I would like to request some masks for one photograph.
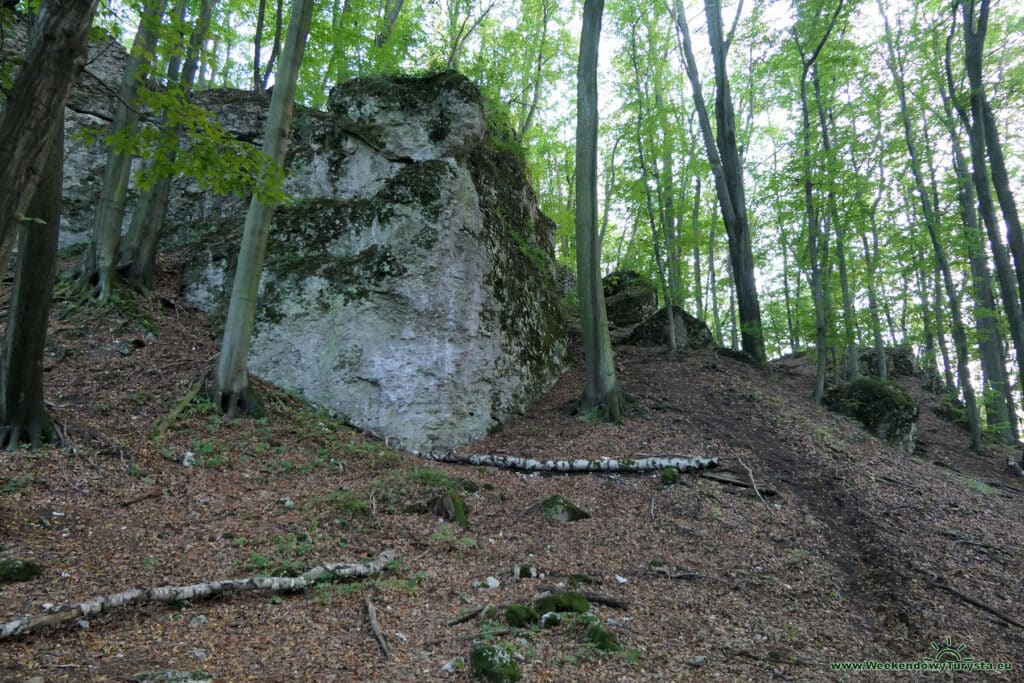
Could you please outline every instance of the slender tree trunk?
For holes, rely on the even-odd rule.
[[[984,106],[984,83],[982,79],[982,63],[988,12],[988,0],[980,0],[980,14],[975,23],[970,7],[973,3],[964,3],[964,27],[965,59],[970,87],[970,116],[962,109],[958,110],[960,117],[967,129],[972,165],[972,182],[977,201],[977,213],[987,234],[1002,298],[1003,308],[1006,313],[1018,368],[1018,377],[1024,376],[1024,314],[1019,296],[1018,282],[999,234],[999,228],[988,175]],[[951,75],[948,79],[950,102],[956,103]],[[948,47],[947,42],[947,69],[950,69]]]
[[[982,101],[984,130],[992,181],[1006,226],[1009,247],[1013,256],[1020,300],[1024,302],[1024,235],[1015,199],[1010,187],[1009,177],[994,115],[986,95]]]
[[[141,192],[125,242],[120,266],[127,280],[137,286],[148,289],[153,286],[155,274],[158,248],[168,207],[171,177],[160,177],[150,189]],[[181,86],[186,95],[191,91],[196,78],[202,46],[206,38],[212,17],[213,0],[201,0],[198,18],[191,34],[184,64],[180,77]],[[169,69],[168,83],[178,80],[177,69]],[[170,154],[168,162],[173,164],[176,158],[176,151]],[[179,135],[181,131],[175,131],[174,135]],[[162,120],[166,126],[166,117]]]
[[[89,246],[74,273],[78,286],[99,303],[106,303],[112,296],[116,279],[122,228],[124,221],[126,199],[133,157],[130,153],[118,151],[112,148],[109,153],[104,173],[103,184],[96,212]],[[165,11],[166,0],[147,0],[131,51],[125,65],[116,105],[112,134],[134,133],[139,117],[136,103],[139,88],[148,73],[151,57],[154,53],[160,21]]]
[[[985,390],[983,398],[986,411],[986,421],[990,430],[996,431],[1003,442],[1011,443],[1016,439],[1017,425],[1011,387],[1005,365],[1002,336],[996,315],[996,307],[992,280],[979,221],[973,178],[961,148],[951,97],[947,93],[943,83],[939,83],[944,110],[943,119],[950,139],[953,156],[953,167],[958,181],[957,194],[964,241],[967,247],[975,300],[974,315],[979,345]]]
[[[676,218],[674,183],[674,167],[672,153],[674,146],[674,137],[671,127],[668,123],[668,116],[664,99],[661,93],[657,92],[654,97],[661,118],[664,123],[662,130],[662,175],[658,182],[662,188],[663,225],[668,271],[668,289],[670,293],[670,306],[679,306],[682,302],[682,282],[679,249],[679,237]]]
[[[714,221],[712,224],[709,233],[709,240],[708,244],[709,254],[709,288],[715,334],[715,338],[719,344],[724,344],[718,298],[718,285],[716,273],[714,244],[715,246],[715,238]]]
[[[700,227],[699,221],[701,194],[701,177],[696,177],[691,219],[693,239],[693,275],[694,281],[697,317],[703,319],[705,311],[701,281]]]
[[[43,360],[56,266],[56,255],[60,223],[63,171],[63,130],[54,133],[42,179],[37,186],[27,214],[32,218],[21,229],[14,284],[11,297],[0,366],[0,449],[16,452],[23,444],[35,449],[45,442],[59,442],[60,438],[46,409],[43,397]]]
[[[943,370],[945,385],[949,390],[959,390],[959,386],[954,376],[953,371],[954,364],[951,359],[945,332],[945,320],[941,287],[941,276],[937,271],[933,271],[931,279],[933,293],[932,298],[934,313],[934,321],[937,341],[943,365]]]
[[[925,185],[909,115],[903,74],[902,59],[897,52],[882,2],[878,1],[883,20],[888,54],[887,64],[894,78],[894,84],[899,101],[901,118],[914,186],[921,205],[922,215],[935,253],[936,263],[943,280],[949,305],[954,342],[956,346],[958,373],[970,424],[972,449],[978,451],[981,447],[981,434],[977,403],[970,376],[967,336],[965,331],[958,297],[944,248],[938,236],[938,223]]]
[[[247,366],[256,309],[258,290],[274,206],[265,204],[254,193],[247,214],[218,363],[209,390],[210,396],[223,413],[232,416],[261,414],[263,410],[261,403],[249,386]],[[278,167],[283,167],[288,143],[297,79],[312,18],[313,0],[294,0],[283,54],[277,73],[267,120],[263,150]]]
[[[403,7],[404,0],[393,0],[386,8],[385,16],[383,17],[382,24],[375,38],[375,44],[378,49],[383,48],[389,41],[395,25]],[[546,30],[546,21],[544,29]]]
[[[263,72],[261,92],[265,92],[268,88],[270,75],[273,71],[277,57],[280,51],[283,22],[283,0],[277,0],[275,18],[275,29],[271,52],[266,66]]]
[[[617,381],[608,328],[600,270],[600,245],[597,227],[597,152],[598,118],[597,63],[604,0],[585,0],[578,67],[576,159],[576,231],[578,283],[585,363],[585,384],[581,411],[601,410],[610,421],[620,422],[622,417],[622,391]]]
[[[263,91],[264,81],[261,70],[262,48],[262,35],[265,23],[266,15],[266,0],[259,0],[257,12],[256,25],[254,36],[253,55],[253,90],[258,93]]]
[[[713,134],[698,70],[693,52],[682,0],[676,0],[674,13],[682,44],[687,73],[690,81],[705,148],[712,170],[729,244],[730,263],[735,274],[743,350],[756,359],[762,361],[766,360],[761,322],[760,308],[757,294],[750,234],[743,187],[743,175],[735,132],[735,121],[726,67],[726,55],[728,48],[723,36],[720,9],[715,0],[709,0],[706,4],[709,32],[716,77],[716,102],[715,113],[718,138]]]
[[[97,0],[43,0],[29,33],[24,65],[20,68],[8,92],[3,113],[0,117],[0,245],[0,278],[4,275],[26,211],[38,185],[46,172],[50,148],[57,135],[63,135],[63,119],[64,107],[70,89],[85,62],[88,34]]]

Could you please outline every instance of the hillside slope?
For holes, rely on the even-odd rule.
[[[637,407],[623,425],[587,424],[565,411],[583,385],[579,362],[529,414],[466,452],[565,458],[714,455],[735,480],[757,482],[757,491],[691,473],[667,487],[655,475],[537,475],[425,463],[350,430],[292,397],[263,386],[271,413],[266,420],[228,422],[198,398],[155,440],[150,433],[202,375],[216,351],[216,336],[203,316],[181,303],[175,272],[165,272],[153,300],[132,295],[103,313],[59,301],[48,358],[48,399],[71,444],[60,451],[0,455],[0,557],[32,558],[45,567],[40,579],[0,587],[0,620],[40,613],[43,602],[57,605],[129,588],[296,570],[321,562],[363,561],[388,546],[400,556],[377,580],[319,587],[284,599],[255,594],[115,611],[76,625],[0,643],[1,679],[124,680],[143,672],[203,670],[221,680],[469,680],[468,666],[446,673],[441,666],[468,653],[474,637],[505,643],[519,656],[525,681],[841,679],[829,662],[872,660],[916,661],[933,655],[947,640],[964,657],[1023,666],[1024,632],[946,589],[952,589],[1018,622],[1024,621],[1023,483],[1006,474],[1003,455],[970,455],[966,435],[923,408],[919,454],[910,459],[848,421],[811,405],[808,379],[760,370],[706,351],[671,358],[661,351],[619,348],[620,378]],[[622,643],[622,652],[605,654],[590,646],[579,625],[505,633],[507,625],[473,620],[448,627],[459,614],[488,602],[528,601],[543,587],[561,583],[625,601],[625,607],[593,606]],[[433,498],[448,491],[462,491],[469,505],[469,529],[439,519]],[[544,517],[541,502],[557,492],[591,513],[591,518],[567,524]],[[364,615],[369,595],[393,656],[383,662]],[[512,580],[513,567],[534,565],[544,577]],[[935,402],[911,377],[907,387],[922,401]],[[490,576],[500,580],[497,589],[475,587]]]

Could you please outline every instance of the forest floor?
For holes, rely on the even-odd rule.
[[[205,672],[220,680],[412,681],[469,679],[468,665],[447,673],[442,668],[482,638],[509,645],[527,681],[853,680],[858,674],[834,672],[831,662],[917,662],[933,657],[1013,664],[1013,672],[989,675],[1019,681],[1024,649],[1024,619],[1024,483],[1006,470],[1006,452],[970,453],[966,434],[933,414],[937,400],[912,377],[901,380],[922,404],[918,452],[911,458],[809,401],[810,377],[754,368],[710,351],[680,354],[618,347],[619,378],[637,406],[622,425],[586,423],[564,410],[582,389],[582,370],[578,361],[535,409],[466,452],[558,458],[695,455],[719,458],[718,470],[684,474],[676,485],[662,485],[658,475],[540,475],[424,462],[357,433],[293,397],[259,384],[270,414],[265,419],[228,421],[199,397],[156,439],[150,435],[209,367],[218,343],[211,323],[181,300],[175,273],[165,272],[152,299],[130,294],[102,312],[58,298],[46,362],[47,399],[69,442],[63,449],[0,455],[0,558],[35,559],[45,568],[37,580],[0,586],[0,621],[131,588],[295,571],[323,562],[363,562],[389,547],[399,555],[380,576],[360,581],[329,583],[281,597],[258,593],[124,609],[0,643],[0,680],[140,680],[143,672]],[[546,586],[572,586],[624,601],[626,606],[592,605],[622,643],[622,651],[606,654],[592,647],[578,624],[514,631],[495,621],[448,622],[486,603],[527,602]],[[468,488],[469,528],[409,509],[450,486]],[[591,513],[591,518],[567,524],[545,518],[539,502],[557,492]],[[368,594],[392,656],[385,662],[366,618]],[[514,567],[536,566],[542,577],[513,580]],[[718,473],[758,489],[707,478]],[[500,581],[497,588],[478,587],[490,576]]]

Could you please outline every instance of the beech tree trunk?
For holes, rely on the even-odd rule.
[[[50,147],[56,135],[63,135],[63,112],[69,91],[85,62],[87,39],[97,0],[43,0],[30,30],[24,65],[20,68],[8,93],[3,114],[0,118],[0,246],[0,278],[4,274],[26,210],[45,171]]]
[[[43,360],[56,266],[57,246],[60,224],[63,172],[63,128],[53,136],[43,177],[36,190],[28,212],[30,218],[21,229],[14,285],[12,291],[0,365],[0,449],[15,451],[24,444],[35,449],[45,442],[59,442],[59,435],[45,407],[43,396]]]
[[[124,220],[125,206],[133,155],[111,148],[104,172],[102,189],[95,215],[93,230],[88,248],[73,275],[80,288],[99,303],[105,303],[111,298],[116,280],[122,227]],[[166,0],[149,0],[145,3],[137,34],[125,65],[117,98],[111,133],[133,132],[139,117],[136,102],[142,79],[147,75],[157,41],[158,28],[166,6]]]
[[[158,248],[168,206],[171,177],[160,177],[150,189],[142,191],[136,204],[134,215],[123,245],[119,267],[128,281],[139,287],[148,289],[152,287],[155,275]],[[177,65],[181,58],[172,58],[168,73],[168,83],[179,81],[186,96],[192,90],[197,74],[202,47],[208,33],[212,17],[213,0],[201,0],[199,15],[190,37],[184,65],[179,74]],[[173,164],[176,158],[176,151],[170,154],[168,163]],[[166,116],[162,122],[166,125]]]
[[[965,330],[958,296],[944,247],[938,236],[938,221],[924,179],[908,109],[902,59],[898,53],[881,0],[878,1],[883,20],[888,55],[887,64],[892,75],[900,106],[900,114],[914,187],[921,207],[922,217],[934,250],[936,264],[944,285],[950,311],[952,332],[956,349],[958,377],[969,419],[972,449],[976,451],[981,449],[981,430],[977,402],[970,376],[967,335]]]
[[[676,0],[674,13],[682,44],[687,74],[690,81],[705,148],[715,181],[716,190],[729,242],[729,257],[736,289],[743,350],[759,361],[766,360],[759,302],[756,287],[751,240],[744,195],[743,174],[735,132],[735,121],[726,65],[728,45],[724,38],[720,10],[716,0],[710,0],[705,4],[708,21],[708,30],[715,70],[716,93],[715,110],[717,140],[712,130],[691,40],[682,0]]]
[[[255,193],[250,202],[242,238],[219,358],[209,389],[210,398],[227,416],[258,415],[263,413],[262,403],[251,389],[248,380],[247,366],[256,309],[258,291],[274,205],[265,205]],[[313,0],[294,0],[286,41],[276,79],[267,120],[263,150],[278,167],[283,167],[288,143],[298,73],[311,23]]]
[[[619,422],[622,417],[622,391],[616,378],[600,272],[601,245],[598,236],[597,213],[597,147],[598,125],[597,62],[604,0],[585,0],[578,67],[576,158],[576,213],[575,224],[578,284],[585,364],[585,383],[581,412],[600,410],[608,420]]]

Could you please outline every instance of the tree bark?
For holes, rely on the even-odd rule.
[[[743,186],[743,174],[735,133],[735,121],[726,66],[727,45],[723,38],[720,10],[715,0],[706,1],[709,35],[716,76],[716,100],[715,115],[718,138],[713,134],[690,38],[690,32],[681,0],[676,0],[674,13],[682,44],[687,74],[690,81],[705,148],[715,181],[716,189],[729,242],[729,255],[737,292],[743,350],[760,362],[766,359],[750,237]]]
[[[597,222],[597,148],[598,126],[597,63],[604,0],[585,0],[578,67],[576,157],[576,219],[575,224],[578,284],[585,364],[585,384],[581,412],[600,410],[608,420],[619,422],[622,417],[622,392],[617,380],[608,329],[607,316],[600,273],[600,245]]]
[[[119,267],[128,281],[139,287],[148,289],[153,286],[155,274],[158,248],[168,207],[171,180],[170,176],[159,178],[151,188],[141,191],[123,247]],[[168,82],[179,81],[186,96],[192,91],[195,82],[202,45],[206,38],[212,18],[213,0],[201,0],[198,18],[192,30],[184,64],[179,76],[176,68],[169,69]],[[168,163],[173,164],[176,158],[176,151],[170,154]],[[180,129],[172,133],[178,137]],[[166,115],[162,121],[166,125]]]
[[[251,415],[257,416],[263,413],[262,403],[249,386],[247,367],[259,287],[274,206],[264,204],[258,195],[254,193],[248,209],[218,362],[209,390],[210,397],[223,413],[229,416]],[[298,72],[303,56],[312,18],[313,0],[294,0],[285,46],[276,79],[267,120],[263,150],[276,166],[283,168],[288,144]]]
[[[43,360],[56,266],[56,255],[60,223],[63,171],[63,129],[54,135],[43,177],[36,189],[28,214],[31,218],[22,226],[18,255],[0,366],[0,450],[17,451],[23,444],[35,449],[45,442],[59,442],[60,438],[46,409],[43,396]]]
[[[971,435],[971,448],[976,451],[981,449],[981,434],[977,403],[970,375],[967,338],[960,307],[960,303],[945,250],[938,236],[938,222],[924,180],[908,109],[902,59],[898,54],[882,1],[878,0],[879,7],[883,20],[888,55],[887,64],[892,74],[900,106],[900,114],[915,190],[921,206],[922,216],[932,244],[938,269],[944,283],[950,311],[952,332],[957,354],[958,375],[969,419]]]
[[[63,111],[70,88],[85,62],[88,34],[97,0],[44,0],[30,30],[25,63],[18,72],[7,95],[4,112],[0,121],[0,159],[0,277],[4,274],[25,213],[37,187],[44,175],[50,147],[56,135],[63,135]]]
[[[106,303],[112,296],[116,279],[122,227],[125,213],[125,205],[133,158],[131,154],[111,148],[105,168],[102,189],[95,216],[93,230],[88,248],[73,275],[79,287],[99,303]],[[158,28],[166,6],[166,0],[148,0],[145,4],[136,37],[126,62],[118,94],[111,134],[133,133],[140,116],[136,106],[138,91],[148,71],[156,45]]]

